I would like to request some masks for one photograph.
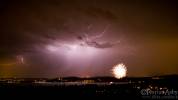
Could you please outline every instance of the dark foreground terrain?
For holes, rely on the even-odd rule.
[[[84,78],[71,77],[63,78],[57,78],[53,79],[37,78],[26,79],[20,78],[4,78],[0,79],[0,93],[1,97],[10,98],[32,98],[30,99],[37,98],[64,98],[79,98],[79,99],[103,97],[106,98],[115,98],[113,97],[122,98],[131,98],[152,99],[178,99],[178,76],[176,75],[173,75],[169,76],[150,77],[138,78],[124,78],[119,80],[111,77],[106,77]]]

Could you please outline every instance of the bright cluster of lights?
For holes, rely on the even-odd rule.
[[[112,70],[112,74],[115,75],[113,76],[119,79],[125,77],[127,73],[127,69],[125,65],[123,64],[118,64],[114,66]]]

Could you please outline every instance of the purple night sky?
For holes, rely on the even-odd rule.
[[[132,77],[137,76],[164,75],[167,74],[174,74],[178,73],[178,14],[178,10],[176,1],[170,0],[150,0],[146,1],[132,0],[128,1],[110,0],[29,0],[25,1],[21,0],[1,0],[0,3],[0,61],[0,77],[39,77],[78,76],[82,77],[95,76],[111,76],[111,70],[113,66],[119,63],[122,63],[126,65],[128,71],[127,75]]]

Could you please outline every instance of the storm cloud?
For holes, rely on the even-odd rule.
[[[157,74],[174,74],[178,72],[177,66],[178,64],[177,60],[178,54],[177,52],[178,48],[177,44],[178,42],[178,25],[177,27],[178,19],[178,10],[176,1],[172,0],[159,1],[152,0],[146,1],[128,0],[124,1],[112,0],[58,0],[29,0],[25,1],[19,0],[1,0],[0,3],[0,61],[0,75],[3,77],[45,77],[68,76],[104,76],[111,75],[110,71],[115,64],[124,63],[128,68],[128,76],[145,76]]]

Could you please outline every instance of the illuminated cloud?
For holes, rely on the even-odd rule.
[[[101,33],[97,35],[93,36],[89,36],[89,33],[88,32],[86,33],[82,36],[78,36],[77,39],[83,42],[80,44],[83,46],[91,46],[92,47],[104,49],[105,48],[112,48],[114,46],[119,44],[120,42],[121,41],[112,42],[104,41],[100,42],[96,40],[102,38],[107,31],[107,30],[109,26],[108,24],[107,27],[105,27]],[[91,24],[89,27],[88,25],[88,30],[91,29]]]
[[[0,3],[0,14],[1,12],[0,20],[1,24],[0,37],[0,73],[5,73],[9,70],[4,66],[15,66],[10,70],[16,75],[22,76],[45,77],[68,76],[102,76],[113,75],[109,72],[112,68],[112,65],[119,62],[124,62],[128,67],[129,72],[128,75],[133,76],[143,76],[158,73],[178,73],[177,66],[178,49],[177,45],[178,41],[177,17],[177,3],[168,0],[168,1],[155,2],[154,0],[149,3],[144,1],[138,2],[134,2],[131,0],[130,3],[124,1],[114,0],[102,0],[102,4],[100,0],[79,0],[75,1],[71,0],[47,0],[41,1],[32,0],[16,2],[11,2],[8,1]]]

